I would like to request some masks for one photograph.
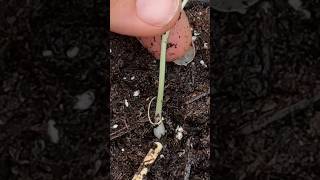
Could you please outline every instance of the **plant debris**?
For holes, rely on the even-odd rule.
[[[163,147],[161,143],[159,142],[155,142],[155,147],[151,148],[145,157],[139,168],[137,174],[136,172],[132,180],[143,180],[146,175],[148,172],[151,166],[155,161],[157,158]]]

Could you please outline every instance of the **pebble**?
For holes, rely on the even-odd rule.
[[[161,153],[160,158],[164,158],[164,155],[162,154]]]
[[[116,124],[115,124],[111,127],[114,129],[115,129],[119,126]]]
[[[125,151],[123,147],[121,150],[123,153]]]
[[[133,76],[132,75],[131,80],[134,80],[135,78],[135,76]]]
[[[128,107],[129,105],[128,101],[129,100],[125,99],[125,106]]]
[[[79,110],[85,110],[89,108],[93,103],[95,99],[95,96],[93,92],[91,91],[87,91],[80,95],[77,95],[77,101],[74,106],[73,108]]]
[[[206,68],[207,68],[207,66],[203,60],[202,61],[201,59],[200,64]]]
[[[134,90],[133,96],[135,97],[139,96],[140,92],[139,90],[135,91]]]
[[[73,58],[77,56],[80,50],[79,47],[74,47],[72,48],[67,51],[67,55],[69,58]]]
[[[203,48],[205,49],[209,49],[208,44],[209,43],[204,43]]]
[[[202,33],[195,31],[194,31],[194,35],[197,36],[198,36]]]
[[[178,152],[178,156],[180,157],[184,155],[185,154],[185,150],[181,150],[183,151]]]
[[[56,122],[53,120],[49,120],[48,123],[48,135],[53,143],[58,143],[59,139],[59,133],[57,129],[55,127]]]
[[[176,137],[175,135],[176,139],[181,140],[183,136],[183,134],[182,134],[184,130],[183,129],[181,126],[177,126],[176,130],[175,130],[177,134],[176,133]]]
[[[44,57],[48,57],[53,55],[53,52],[50,50],[44,50],[42,53],[42,54]]]

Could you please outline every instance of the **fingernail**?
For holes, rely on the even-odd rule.
[[[143,21],[148,24],[155,26],[163,26],[169,23],[174,17],[176,13],[179,9],[179,1],[181,0],[137,0],[136,3],[137,12],[137,16]]]

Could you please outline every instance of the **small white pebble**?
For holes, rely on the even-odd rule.
[[[126,80],[128,78],[124,77],[123,76],[123,80]]]
[[[183,131],[184,131],[182,127],[181,126],[177,126],[176,130],[175,130],[177,134],[176,133],[176,137],[175,135],[176,139],[181,140],[183,136]]]
[[[164,155],[162,154],[161,153],[160,158],[164,158]]]
[[[207,68],[207,66],[203,60],[202,61],[201,59],[200,64],[206,68]]]
[[[129,105],[128,101],[129,100],[125,99],[125,106],[128,107]]]
[[[185,150],[180,151],[182,152],[178,152],[178,156],[180,157],[184,155],[185,154]]]
[[[42,53],[43,56],[46,57],[52,56],[53,54],[51,50],[44,50]]]
[[[192,36],[192,41],[194,41],[198,38],[196,36]]]
[[[73,58],[77,56],[80,50],[79,47],[74,47],[72,48],[67,51],[67,55],[69,58]]]
[[[183,132],[184,131],[182,127],[178,125],[176,129],[176,132]]]
[[[111,127],[114,129],[115,129],[119,126],[116,124],[115,124]]]
[[[198,36],[202,33],[195,31],[194,31],[194,35],[197,36]]]
[[[53,143],[58,143],[59,139],[59,134],[58,129],[55,128],[55,126],[56,122],[53,120],[49,120],[48,123],[48,135]]]
[[[135,97],[139,96],[140,92],[139,90],[135,91],[134,90],[133,96]]]
[[[123,147],[121,150],[123,153],[125,151]]]
[[[112,50],[110,48],[110,53],[112,53]]]
[[[77,95],[77,101],[74,106],[73,108],[79,110],[85,110],[89,108],[93,103],[95,99],[94,93],[90,91],[87,91],[80,95]]]
[[[133,76],[132,75],[131,80],[134,80],[135,78],[135,76]]]
[[[178,132],[175,137],[177,138],[175,139],[181,140],[183,138],[183,134],[180,132]]]
[[[208,44],[209,43],[204,43],[203,48],[205,49],[209,49]]]

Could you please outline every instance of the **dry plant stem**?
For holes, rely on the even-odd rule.
[[[148,153],[145,157],[138,170],[138,172],[136,172],[132,180],[141,180],[145,177],[151,166],[154,163],[163,147],[161,143],[159,142],[155,142],[155,147],[151,148]]]

